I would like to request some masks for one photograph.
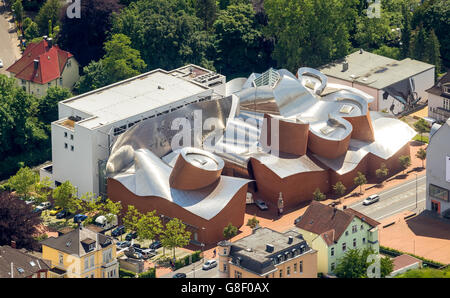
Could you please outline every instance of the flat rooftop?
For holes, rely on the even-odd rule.
[[[102,125],[114,123],[119,120],[125,119],[147,111],[155,110],[155,113],[166,110],[166,106],[184,99],[203,93],[210,89],[197,83],[176,77],[161,69],[157,69],[152,71],[117,83],[74,97],[61,102],[64,105],[93,116],[80,121],[76,123],[91,129]]]
[[[420,73],[435,67],[436,66],[430,64],[408,58],[400,61],[365,51],[357,51],[341,59],[318,68],[325,75],[348,81],[352,81],[378,89],[381,89]],[[348,70],[343,71],[343,65],[345,61],[348,62]]]

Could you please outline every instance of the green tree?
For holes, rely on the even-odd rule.
[[[19,170],[15,175],[11,177],[8,181],[12,189],[14,189],[18,195],[24,198],[29,199],[30,193],[33,189],[34,185],[39,181],[39,175],[28,167],[24,167]]]
[[[24,9],[22,4],[22,0],[16,0],[12,6],[12,9],[15,17],[18,22],[20,27],[21,27],[23,21],[24,13]]]
[[[421,160],[422,162],[422,168],[424,168],[424,160],[425,160],[427,155],[426,150],[425,150],[422,148],[420,148],[417,152],[415,156]]]
[[[146,240],[155,240],[163,231],[163,227],[161,222],[161,218],[157,215],[156,216],[156,211],[151,211],[142,216],[137,223],[135,232],[137,232],[139,239]]]
[[[420,119],[413,124],[413,125],[415,129],[421,136],[421,142],[422,140],[422,134],[430,132],[430,127],[428,123],[422,118],[420,118]]]
[[[122,218],[123,223],[127,231],[138,231],[138,224],[143,216],[143,214],[138,211],[137,208],[136,209],[134,205],[128,205],[128,209],[127,212]]]
[[[427,45],[426,42],[427,34],[422,24],[420,24],[420,26],[415,30],[414,35],[411,53],[412,51],[412,58],[422,61],[425,61],[427,57],[426,56],[426,49]]]
[[[75,187],[68,181],[66,181],[60,185],[53,190],[52,195],[56,205],[74,214],[79,209],[78,200],[76,196],[77,191]]]
[[[214,22],[216,18],[216,11],[217,9],[215,0],[195,0],[195,4],[196,16],[202,20],[204,25],[203,24],[203,29],[205,30],[209,30],[211,26]]]
[[[440,73],[441,69],[440,48],[440,44],[438,39],[433,29],[428,34],[427,39],[427,43],[426,52],[427,62],[436,66],[435,72],[436,76]]]
[[[346,190],[346,188],[344,184],[340,181],[338,181],[334,186],[333,184],[333,189],[335,193],[337,196],[341,196],[345,194]]]
[[[304,66],[317,67],[338,58],[345,56],[348,52],[350,48],[349,35],[349,30],[348,26],[350,22],[342,21],[347,19],[354,10],[345,1],[339,0],[268,0],[264,2],[264,8],[268,18],[268,23],[266,27],[266,38],[272,38],[276,41],[274,50],[273,57],[277,62],[278,67],[282,67],[295,72],[299,66]]]
[[[411,165],[411,160],[410,156],[404,155],[405,156],[400,156],[399,159],[400,164],[403,169],[403,170],[405,174],[405,170]]]
[[[48,177],[45,177],[39,181],[34,185],[35,199],[39,203],[47,201],[52,191],[51,187],[52,183]]]
[[[386,45],[381,45],[381,47],[380,48],[373,51],[373,53],[379,55],[387,57],[398,60],[399,59],[401,59],[401,49],[400,49],[396,47],[390,47]]]
[[[93,61],[83,68],[84,75],[80,77],[74,88],[80,94],[96,89],[106,86],[112,82],[111,78],[107,75],[106,69],[102,60],[97,61]]]
[[[45,96],[41,97],[39,100],[38,110],[39,110],[38,116],[40,120],[47,124],[49,124],[54,121],[58,119],[58,102],[73,96],[70,90],[57,86],[53,86],[48,88]]]
[[[404,4],[402,8],[402,14],[403,18],[402,20],[401,41],[402,45],[401,46],[401,55],[403,59],[409,57],[410,53],[411,41],[411,13],[406,4]]]
[[[326,195],[321,192],[319,188],[316,188],[313,194],[313,196],[314,200],[318,201],[322,201],[326,199]]]
[[[47,0],[44,5],[40,8],[39,12],[36,17],[35,20],[39,28],[41,35],[48,35],[52,32],[49,32],[49,20],[54,26],[59,25],[59,17],[62,6],[60,0]]]
[[[237,227],[233,226],[234,225],[230,222],[224,229],[223,231],[223,235],[226,240],[228,240],[232,238],[237,235],[238,230]]]
[[[173,256],[175,260],[175,249],[178,247],[183,247],[190,243],[191,232],[186,231],[186,227],[178,218],[173,218],[166,224],[163,232],[160,237],[161,245],[166,248],[173,249]]]
[[[375,171],[376,177],[380,179],[382,181],[388,176],[389,172],[389,170],[383,162],[380,167],[380,168]]]
[[[352,249],[347,252],[343,257],[339,259],[335,271],[336,276],[340,278],[363,278],[368,277],[368,269],[370,265],[374,264],[375,260],[368,262],[370,256],[374,254],[374,250],[367,248],[362,250],[358,249]],[[380,258],[380,273],[381,277],[386,277],[392,272],[393,268],[393,264],[391,259],[387,257],[382,257],[384,258]]]
[[[123,34],[114,34],[110,40],[106,42],[104,48],[106,53],[102,60],[106,73],[112,82],[116,82],[122,80],[138,75],[146,68],[146,64],[141,58],[139,51],[130,47],[131,41],[129,37]]]
[[[24,29],[24,36],[27,41],[28,42],[38,37],[39,37],[39,30],[38,25],[34,22],[33,21],[26,27],[28,28]]]
[[[354,179],[354,183],[355,185],[360,187],[360,194],[362,194],[362,185],[366,184],[367,182],[367,177],[366,179],[365,175],[358,171],[357,174],[357,175]]]
[[[247,223],[246,225],[253,229],[257,226],[258,226],[259,222],[259,221],[256,217],[255,215],[253,218],[248,219]]]

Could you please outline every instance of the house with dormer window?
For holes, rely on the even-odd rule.
[[[369,248],[373,249],[375,253],[379,253],[378,230],[378,226],[380,223],[351,208],[341,209],[329,206],[313,201],[305,212],[296,224],[296,228],[310,246],[317,251],[318,265],[318,272],[332,275],[340,259],[351,249],[361,249]]]
[[[44,37],[44,39],[36,43],[29,43],[27,47],[23,53],[22,57],[7,69],[11,77],[15,78],[18,85],[24,89],[28,94],[32,94],[39,97],[45,96],[48,88],[54,86],[58,86],[72,90],[73,86],[79,80],[79,65],[74,56],[70,53],[61,49],[53,43],[51,38]]]
[[[447,73],[439,79],[437,83],[431,88],[427,90],[428,96],[428,109],[429,107],[428,116],[431,118],[435,119],[440,122],[445,122],[450,116],[450,73]]]
[[[58,237],[51,237],[41,242],[42,246],[42,258],[51,261],[52,268],[49,273],[49,277],[60,278],[118,278],[118,263],[116,257],[116,249],[111,237],[93,231],[80,225],[77,229],[73,230]]]

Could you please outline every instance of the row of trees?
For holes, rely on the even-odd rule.
[[[128,205],[128,209],[123,218],[123,224],[127,230],[137,232],[138,239],[143,240],[151,240],[160,239],[162,247],[174,250],[173,251],[173,257],[175,260],[175,249],[178,247],[183,247],[189,244],[191,236],[191,232],[186,230],[185,224],[180,220],[176,218],[170,219],[167,223],[163,224],[161,216],[156,215],[156,211],[148,212],[144,214],[139,212],[133,205]]]
[[[384,181],[384,180],[389,174],[389,170],[384,163],[381,163],[380,168],[375,171],[375,175],[380,181]],[[360,193],[362,193],[362,186],[368,183],[366,176],[362,173],[358,171],[356,176],[353,181],[355,186],[360,186]],[[332,188],[336,196],[341,196],[345,194],[347,189],[344,184],[339,180]],[[411,160],[410,156],[404,155],[399,157],[399,162],[404,172],[411,164]],[[317,187],[313,194],[313,199],[317,201],[322,201],[326,199],[326,195]],[[422,166],[423,168],[423,163],[426,158],[426,150],[422,148],[416,153],[416,157],[422,161]]]

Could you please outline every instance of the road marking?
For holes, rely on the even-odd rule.
[[[390,216],[390,215],[398,213],[411,206],[416,205],[415,201],[414,203],[411,204],[403,207],[392,212],[388,214],[386,214],[380,217],[376,218],[376,220],[377,220]],[[417,205],[422,202],[426,201],[426,199],[424,199],[419,201],[418,200]]]

